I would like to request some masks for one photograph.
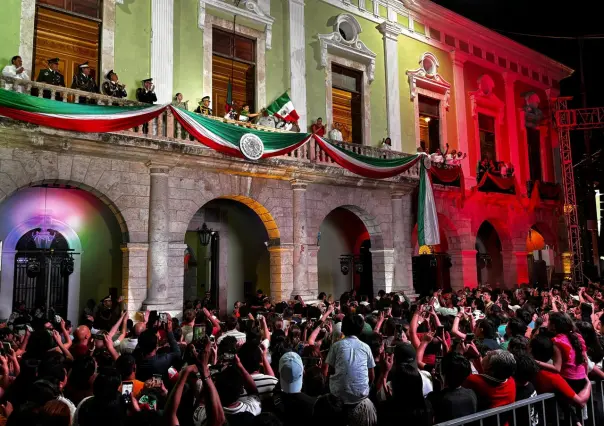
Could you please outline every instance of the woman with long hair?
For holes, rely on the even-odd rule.
[[[600,363],[604,357],[604,349],[603,349],[597,334],[593,326],[590,322],[582,321],[577,321],[576,326],[578,331],[584,339],[587,349],[587,353],[589,360],[596,364]]]
[[[418,368],[412,364],[404,363],[396,366],[391,383],[392,389],[392,398],[385,403],[378,412],[378,421],[380,426],[392,426],[401,424],[401,413],[404,413],[405,423],[416,426],[431,426],[433,423],[433,413],[432,408],[428,400],[424,398],[423,391],[423,382]]]
[[[553,333],[552,341],[554,345],[553,364],[538,362],[540,367],[551,371],[558,372],[577,393],[582,390],[587,379],[587,357],[585,341],[581,335],[575,328],[573,321],[568,314],[560,312],[554,312],[549,315],[549,331]]]

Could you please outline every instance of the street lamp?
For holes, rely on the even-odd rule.
[[[197,229],[198,236],[200,241],[201,246],[207,246],[210,242],[211,237],[213,233],[213,231],[207,227],[206,223],[203,223],[202,227]]]

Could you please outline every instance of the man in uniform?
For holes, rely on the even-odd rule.
[[[79,65],[79,73],[74,76],[72,81],[71,88],[92,93],[98,93],[98,88],[93,77],[90,76],[90,69],[88,61]],[[88,98],[80,96],[79,99],[79,103],[87,103]]]
[[[112,70],[107,73],[106,77],[106,81],[102,84],[102,90],[105,95],[118,98],[123,98],[127,97],[127,93],[125,89],[125,85],[119,83],[118,75]]]
[[[39,82],[57,86],[65,87],[64,77],[58,70],[60,58],[53,58],[48,60],[49,68],[41,70],[37,79],[37,82]],[[44,90],[44,98],[50,98],[52,93],[48,90]],[[56,95],[56,100],[62,100],[62,96],[59,94]],[[33,92],[32,95],[35,96]]]
[[[213,115],[212,109],[210,107],[210,97],[208,96],[204,96],[199,104],[199,105],[194,112],[204,115],[209,115],[207,116]]]
[[[153,78],[149,78],[142,81],[143,87],[137,89],[136,93],[136,97],[138,101],[143,103],[152,104],[158,100],[154,91]]]

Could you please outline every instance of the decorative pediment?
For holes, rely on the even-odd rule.
[[[320,64],[325,68],[328,64],[328,53],[341,57],[352,60],[365,65],[368,81],[373,82],[375,73],[375,62],[376,54],[367,47],[359,38],[361,31],[361,27],[357,20],[352,16],[347,14],[341,14],[336,17],[334,28],[334,32],[329,34],[318,34],[320,46]]]
[[[252,0],[228,1],[230,0],[199,0],[198,27],[204,31],[205,25],[206,7],[222,13],[244,18],[244,20],[250,21],[254,24],[264,27],[266,38],[266,49],[270,51],[272,43],[272,26],[275,19],[263,12],[256,1]]]
[[[478,109],[485,109],[494,112],[501,121],[500,122],[502,125],[505,105],[493,92],[495,85],[492,79],[488,74],[484,74],[477,80],[478,89],[469,93],[471,104],[472,117],[477,119]]]
[[[436,57],[431,52],[426,52],[421,57],[419,61],[420,67],[415,70],[406,72],[409,80],[410,94],[410,98],[413,100],[417,96],[418,88],[442,95],[444,98],[446,108],[448,111],[449,105],[451,84],[449,83],[438,73],[439,63]]]

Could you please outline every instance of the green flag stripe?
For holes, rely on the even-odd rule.
[[[284,149],[308,138],[309,134],[305,133],[281,132],[273,132],[257,130],[221,122],[204,116],[187,111],[181,110],[187,114],[192,119],[211,132],[237,146],[238,148],[240,138],[245,134],[252,133],[259,137],[262,141],[264,145],[265,151],[274,151]]]
[[[21,110],[34,113],[49,114],[74,115],[107,115],[125,112],[132,112],[146,109],[151,107],[147,105],[143,106],[128,106],[124,107],[118,106],[88,105],[75,103],[61,102],[50,99],[40,98],[26,94],[9,91],[4,89],[0,89],[0,106]]]
[[[417,158],[417,155],[412,155],[407,157],[399,158],[384,159],[380,158],[375,158],[353,152],[343,148],[335,144],[331,143],[330,145],[344,154],[349,156],[356,160],[374,167],[383,168],[393,168],[403,166],[413,161]]]

